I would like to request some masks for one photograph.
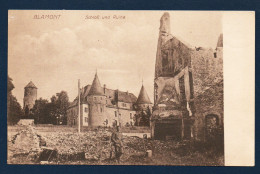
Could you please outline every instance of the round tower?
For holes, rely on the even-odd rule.
[[[30,109],[32,109],[34,105],[37,98],[37,88],[33,83],[31,80],[24,88],[24,107],[23,105],[24,110],[26,110],[30,111]]]
[[[91,86],[91,88],[88,94],[87,99],[89,107],[89,121],[88,125],[91,126],[104,126],[104,123],[106,119],[105,115],[106,103],[106,97],[104,93],[97,75],[97,73],[96,72],[95,77]]]

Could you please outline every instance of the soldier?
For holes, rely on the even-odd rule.
[[[119,128],[119,126],[116,126],[112,133],[111,137],[111,141],[113,148],[114,146],[115,152],[115,157],[117,161],[118,164],[120,162],[120,158],[123,153],[122,135],[121,134]]]

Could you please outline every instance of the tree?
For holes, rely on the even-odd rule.
[[[11,125],[16,124],[23,115],[22,109],[20,104],[18,102],[15,96],[12,95],[12,90],[15,88],[11,78],[8,75],[7,98],[7,121],[9,125]]]
[[[136,113],[136,125],[139,126],[150,126],[150,120],[152,113],[151,115],[151,110],[148,106],[146,109],[142,109],[141,112],[140,111],[137,115]]]
[[[57,104],[59,109],[58,112],[60,117],[59,118],[62,123],[62,124],[66,124],[67,118],[67,110],[69,106],[69,99],[68,95],[66,91],[61,91],[61,92],[56,94],[57,98]]]
[[[35,122],[35,124],[46,124],[50,123],[49,120],[50,120],[50,116],[49,111],[47,107],[48,103],[48,100],[40,98],[41,99],[36,100],[35,103],[34,107],[32,108],[32,112]]]
[[[66,124],[67,117],[66,112],[68,108],[69,104],[69,99],[66,91],[61,91],[60,93],[56,93],[56,97],[54,94],[51,98],[51,102],[48,102],[48,100],[40,98],[39,100],[36,100],[35,104],[32,110],[33,115],[34,115],[36,125],[37,124],[60,124],[61,121],[63,123],[61,124]]]
[[[12,82],[12,80],[8,75],[8,86],[7,87],[8,93],[12,93],[11,92],[14,88],[14,86]]]
[[[145,123],[146,126],[150,126],[150,120],[152,115],[151,108],[148,106],[146,110],[146,114]]]
[[[69,106],[69,100],[68,95],[66,91],[61,91],[60,93],[56,93],[56,96],[52,96],[51,101],[50,108],[49,108],[51,112],[51,116],[53,121],[53,124],[60,124],[60,121],[63,124],[67,124],[67,110]]]

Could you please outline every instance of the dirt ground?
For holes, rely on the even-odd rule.
[[[41,160],[44,159],[48,159],[47,164],[60,165],[67,164],[74,165],[177,165],[206,166],[222,166],[224,163],[224,159],[223,154],[216,153],[214,150],[202,147],[205,145],[197,142],[185,141],[180,142],[174,141],[161,141],[148,139],[144,139],[136,137],[123,136],[123,154],[119,164],[114,160],[114,154],[112,150],[112,158],[110,158],[111,148],[110,141],[111,131],[103,128],[92,130],[83,130],[83,132],[79,134],[76,128],[61,126],[41,126],[31,127],[13,126],[8,128],[8,164],[42,164]],[[29,139],[24,138],[23,140],[18,139],[21,134],[25,134]],[[152,157],[147,157],[146,152],[148,150],[152,150]],[[49,152],[45,150],[50,150]],[[46,158],[46,153],[48,157]]]

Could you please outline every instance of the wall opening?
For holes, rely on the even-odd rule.
[[[216,132],[219,125],[219,119],[218,115],[214,114],[209,114],[205,116],[205,134],[206,138],[209,138],[215,135]]]

